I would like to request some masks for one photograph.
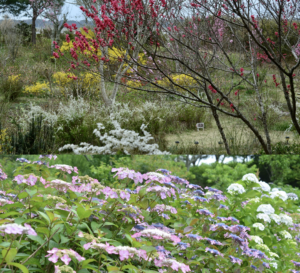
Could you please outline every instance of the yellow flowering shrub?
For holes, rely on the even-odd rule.
[[[0,153],[6,152],[5,146],[9,145],[7,144],[9,140],[9,138],[7,134],[7,129],[4,129],[0,130]]]
[[[21,74],[17,75],[12,75],[8,77],[8,81],[11,82],[16,82],[20,80],[20,78]]]
[[[29,86],[25,86],[24,94],[25,93],[36,94],[46,92],[50,92],[49,84],[45,82],[42,83],[38,82],[34,85]]]
[[[197,82],[195,79],[188,75],[184,74],[180,74],[178,75],[170,76],[170,77],[174,83],[178,84],[178,85],[188,89],[191,91],[196,91],[197,89]],[[163,78],[162,80],[158,80],[157,83],[157,84],[167,88],[171,88],[173,87],[175,91],[179,91],[180,92],[184,91],[183,89],[176,86],[172,84],[170,80],[167,78]]]
[[[138,88],[142,87],[142,86],[141,82],[137,81],[132,81],[130,80],[126,82],[126,85],[132,87]],[[132,90],[132,91],[135,89],[129,88],[127,87],[128,90]]]
[[[98,86],[101,80],[100,75],[93,74],[89,72],[81,73],[78,77],[77,75],[77,80],[70,78],[67,76],[73,77],[76,75],[72,73],[60,72],[55,72],[57,73],[53,74],[54,83],[57,84],[60,90],[63,95],[66,95],[66,91],[69,90],[73,91],[73,95],[76,95],[76,89],[77,87],[79,91],[83,93],[87,93],[94,94],[98,92]]]
[[[18,75],[12,75],[5,77],[4,78],[0,83],[0,94],[1,92],[4,96],[4,99],[10,101],[14,101],[19,97],[21,96],[23,89],[23,82],[20,77],[22,75],[20,74]]]

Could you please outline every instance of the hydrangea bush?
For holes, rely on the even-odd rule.
[[[1,187],[0,196],[0,272],[113,272],[144,273],[195,272],[297,272],[298,260],[299,224],[296,223],[298,208],[294,203],[297,196],[282,193],[274,195],[275,190],[266,191],[267,187],[253,175],[247,175],[229,187],[226,193],[211,187],[203,188],[162,169],[142,174],[126,168],[113,168],[112,171],[120,182],[110,187],[89,176],[79,176],[77,168],[72,166],[54,164],[55,156],[41,156],[41,160],[32,162],[24,158],[19,158],[20,166],[14,171],[14,179],[9,181],[4,171],[0,170]]]

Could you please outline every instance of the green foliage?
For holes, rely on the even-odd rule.
[[[22,21],[15,26],[15,27],[19,32],[22,37],[23,45],[27,45],[31,42],[32,34],[32,27],[31,23],[30,25],[26,23],[23,21]]]
[[[239,184],[243,191],[220,194],[211,189],[202,194],[205,198],[196,196],[195,188],[181,185],[176,179],[172,181],[176,190],[173,195],[170,185],[164,184],[168,189],[166,196],[153,190],[155,185],[158,189],[162,184],[156,180],[163,174],[154,174],[155,178],[150,178],[150,183],[143,182],[134,184],[130,178],[114,179],[115,183],[107,185],[105,179],[110,179],[108,172],[112,165],[116,167],[137,167],[142,173],[164,168],[172,170],[173,174],[192,178],[186,171],[184,164],[175,162],[173,156],[158,157],[154,156],[108,157],[88,157],[85,163],[83,155],[68,161],[77,162],[82,170],[87,167],[86,162],[98,161],[100,168],[93,167],[103,179],[99,185],[89,177],[76,177],[76,173],[48,167],[54,164],[66,163],[68,159],[66,155],[58,161],[42,159],[44,164],[18,162],[15,168],[1,184],[1,196],[14,201],[6,204],[5,199],[1,198],[0,226],[11,223],[32,228],[36,235],[28,234],[8,234],[0,237],[0,270],[23,272],[54,272],[54,265],[60,268],[62,272],[72,272],[71,269],[81,272],[102,272],[151,273],[158,272],[160,267],[155,265],[153,260],[159,256],[158,245],[172,253],[172,258],[178,262],[176,266],[189,265],[187,270],[175,270],[170,266],[171,260],[165,267],[168,273],[179,272],[215,272],[221,268],[223,272],[250,272],[252,264],[265,273],[289,272],[295,268],[291,260],[297,260],[299,248],[296,238],[298,230],[290,229],[289,220],[298,225],[300,218],[297,203],[291,199],[283,200],[278,197],[271,198],[265,196],[269,192],[263,192],[259,184],[248,180],[240,181],[241,177],[250,170],[249,163],[245,168],[241,168],[239,163],[228,164],[216,173],[223,171],[229,182],[229,174],[239,178],[230,182]],[[268,223],[258,218],[258,206],[268,204],[274,208],[274,214],[281,219],[279,225],[272,219]],[[150,225],[159,223],[163,227],[162,238],[151,235],[146,235],[137,240],[141,234],[139,229],[143,223]],[[136,256],[121,258],[121,253],[109,253],[108,246],[116,251],[120,245],[135,252],[144,250],[144,257]],[[242,253],[243,247],[240,241],[245,242],[252,249],[260,250],[269,258],[250,257]],[[70,259],[67,267],[60,252],[57,261],[46,256],[49,250],[56,251],[64,250]],[[125,200],[122,196],[130,181],[136,192],[132,192]],[[230,255],[242,260],[240,265],[231,261]],[[34,161],[39,159],[39,155],[28,155],[27,159]],[[270,263],[270,269],[263,267],[262,262]],[[74,187],[73,181],[79,178],[81,182]],[[164,215],[157,209],[157,205],[164,208]],[[11,180],[12,175],[17,177],[18,183]],[[36,183],[30,184],[33,180],[31,176],[37,178]],[[263,231],[252,225],[259,224]],[[293,189],[289,186],[285,186],[288,192]],[[238,173],[242,170],[246,171],[238,177]],[[209,172],[218,167],[216,163]],[[11,169],[3,165],[3,170]],[[201,236],[192,240],[192,236]],[[78,256],[85,258],[78,261]],[[167,228],[173,229],[171,234]],[[229,171],[227,167],[234,169]]]
[[[49,153],[53,150],[55,137],[54,136],[54,129],[49,125],[42,125],[42,116],[32,118],[31,122],[27,131],[23,132],[17,123],[14,124],[17,126],[17,131],[11,135],[10,141],[10,145],[12,148],[12,153],[17,154],[32,154]]]
[[[272,153],[275,154],[286,154],[291,155],[300,154],[300,144],[296,143],[290,143],[290,141],[288,145],[286,144],[288,143],[279,142],[277,143],[272,145]],[[262,150],[258,153],[263,154],[265,154],[266,153]]]
[[[88,117],[74,117],[73,120],[66,121],[63,118],[58,120],[59,127],[56,128],[56,142],[60,147],[65,144],[70,143],[78,145],[82,142],[91,143],[89,144],[98,146],[103,144],[98,139],[93,132],[97,126],[95,121]]]
[[[281,183],[284,184],[290,184],[294,186],[300,186],[300,155],[261,155],[259,158],[259,163],[263,166],[268,166],[269,170],[272,181],[277,184]]]
[[[157,156],[151,155],[147,156],[135,155],[131,155],[133,156],[110,157],[109,162],[100,162],[100,165],[96,166],[92,166],[91,169],[93,176],[106,185],[112,185],[117,182],[117,178],[113,178],[114,174],[111,171],[112,167],[117,168],[121,167],[126,166],[130,169],[134,169],[138,172],[143,174],[149,172],[153,170],[162,169],[166,169],[172,172],[172,174],[186,179],[192,179],[196,177],[192,173],[188,172],[184,163],[175,161],[175,156]]]
[[[0,82],[0,94],[3,94],[6,101],[14,101],[21,96],[23,89],[23,83],[20,78],[20,75],[13,75],[2,79]]]
[[[240,179],[244,174],[249,173],[256,173],[258,168],[254,165],[251,166],[251,162],[246,164],[240,163],[235,164],[235,166],[231,166],[228,164],[219,163],[215,163],[210,165],[206,164],[202,164],[199,166],[190,168],[190,172],[195,175],[195,179],[190,179],[191,183],[199,184],[203,187],[207,186],[211,186],[216,187],[221,190],[225,191],[229,185],[235,181]]]
[[[27,0],[15,1],[17,0],[1,0],[0,3],[0,11],[5,12],[3,11],[8,12],[16,16],[20,15],[20,14],[28,9],[30,2]]]

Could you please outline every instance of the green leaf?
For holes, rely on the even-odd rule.
[[[156,248],[151,246],[143,246],[140,248],[144,250],[148,253],[154,251],[156,251]]]
[[[20,269],[20,271],[21,269],[23,273],[29,273],[28,269],[23,265],[18,263],[8,263],[8,265],[11,265],[16,267]]]
[[[45,243],[45,239],[44,241],[38,234],[37,236],[31,235],[27,235],[27,237],[34,241],[38,242],[41,246],[42,245]]]
[[[4,214],[0,214],[0,218],[8,218],[10,216],[14,215],[18,215],[21,213],[14,211],[12,211]]]
[[[48,215],[42,212],[38,211],[38,214],[46,220],[49,225],[50,225],[50,221],[51,222],[48,216],[46,216]]]
[[[5,257],[6,264],[7,263],[9,263],[13,261],[17,253],[17,249],[15,248],[11,248],[10,250],[9,248],[9,252],[7,249],[3,249],[2,252],[2,256]]]
[[[86,209],[82,207],[78,207],[76,211],[77,211],[78,217],[79,215],[80,220],[87,218],[89,218],[92,212],[88,209],[87,211]]]
[[[107,269],[110,273],[111,271],[115,271],[119,270],[119,267],[113,266],[107,266]]]
[[[23,199],[29,196],[30,195],[26,192],[23,192],[19,194],[18,197],[19,199]]]
[[[38,192],[37,191],[36,189],[31,190],[29,189],[25,189],[26,191],[30,196],[31,197]]]
[[[94,259],[88,259],[83,261],[82,260],[81,267],[84,268],[85,268],[85,266],[94,261],[97,261]]]
[[[141,198],[142,197],[146,194],[147,188],[145,187],[141,189],[138,194]]]
[[[49,218],[52,223],[54,219],[54,214],[50,211],[47,210],[46,213]]]
[[[50,235],[50,232],[48,228],[43,227],[39,227],[37,228],[36,229],[37,234],[38,233],[42,233],[47,235],[48,239]]]
[[[69,241],[70,241],[70,239],[62,235],[60,235],[61,244],[63,244]]]

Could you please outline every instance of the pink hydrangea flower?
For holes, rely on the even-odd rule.
[[[56,263],[60,258],[67,266],[71,260],[71,257],[73,257],[79,261],[80,262],[84,260],[85,260],[85,258],[81,256],[75,251],[71,249],[64,249],[62,250],[57,248],[53,248],[52,250],[47,251],[48,253],[49,254],[44,257],[50,257],[48,258],[50,262]]]
[[[24,224],[24,227],[21,225],[14,223],[10,224],[6,224],[0,225],[0,232],[2,232],[8,234],[25,234],[32,235],[36,236],[37,234],[32,228],[29,224]]]
[[[133,171],[134,170],[130,170],[127,168],[112,168],[111,172],[117,172],[114,176],[114,177],[116,176],[119,178],[117,179],[122,179],[129,178],[133,180],[135,184],[142,183],[143,183],[143,175],[141,173]]]

